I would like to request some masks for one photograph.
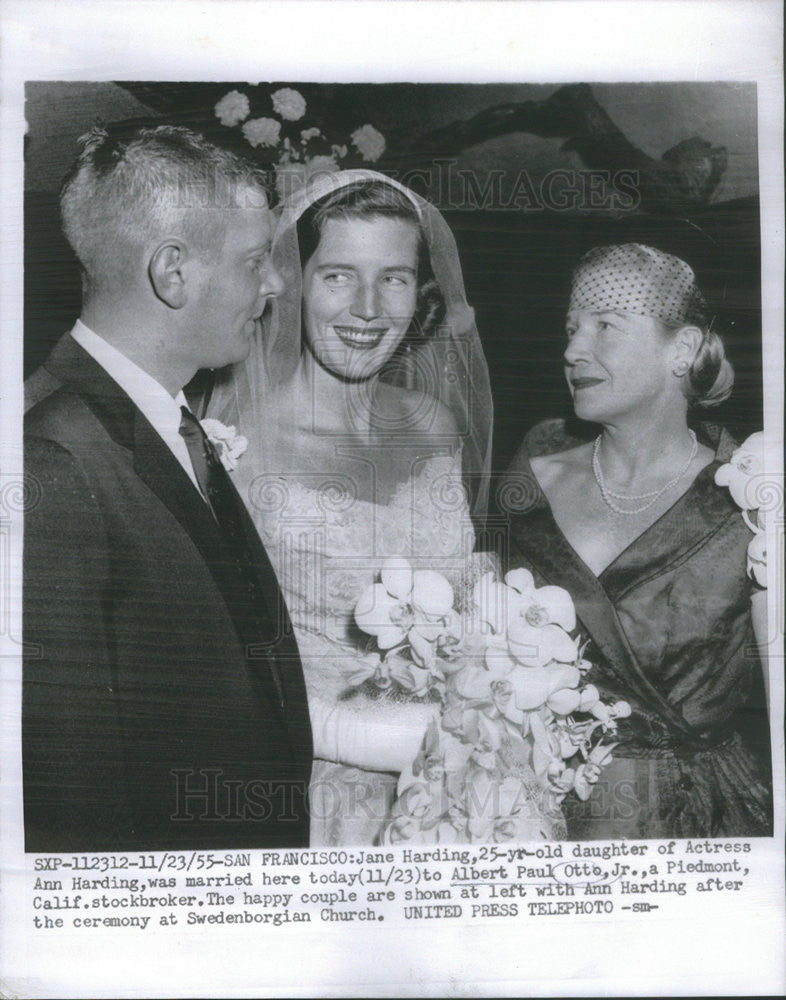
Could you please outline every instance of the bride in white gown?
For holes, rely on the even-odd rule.
[[[297,637],[308,687],[315,756],[310,792],[312,844],[374,844],[390,812],[398,772],[412,762],[436,705],[348,693],[347,677],[368,647],[353,621],[355,603],[389,556],[404,556],[416,567],[437,569],[459,584],[474,548],[473,516],[478,522],[485,512],[492,414],[488,375],[472,312],[466,302],[455,240],[438,210],[386,176],[367,171],[348,171],[319,178],[284,206],[272,252],[286,284],[248,361],[217,384],[207,415],[235,425],[250,443],[234,474],[275,567]]]

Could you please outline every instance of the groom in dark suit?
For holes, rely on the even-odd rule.
[[[301,665],[275,575],[216,449],[188,408],[182,389],[200,368],[216,368],[245,359],[265,303],[283,288],[270,259],[271,217],[255,168],[184,128],[164,127],[89,134],[60,195],[64,229],[84,271],[82,316],[27,385],[30,403],[25,422],[26,469],[37,494],[25,522],[23,741],[25,831],[27,851],[199,849],[307,845],[306,797],[312,757],[311,734]]]

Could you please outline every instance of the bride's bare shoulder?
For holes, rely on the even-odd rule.
[[[439,437],[458,438],[458,430],[456,421],[450,409],[434,397],[419,391],[380,383],[378,399],[378,404],[386,422],[393,421],[389,425],[407,432]]]

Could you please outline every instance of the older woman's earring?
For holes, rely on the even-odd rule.
[[[684,377],[687,372],[688,368],[688,364],[686,361],[682,361],[677,363],[672,370],[674,375],[679,378]]]

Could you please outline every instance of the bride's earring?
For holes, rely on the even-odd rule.
[[[684,377],[687,372],[688,368],[688,363],[685,361],[681,361],[673,367],[672,371],[675,376],[679,378]]]

